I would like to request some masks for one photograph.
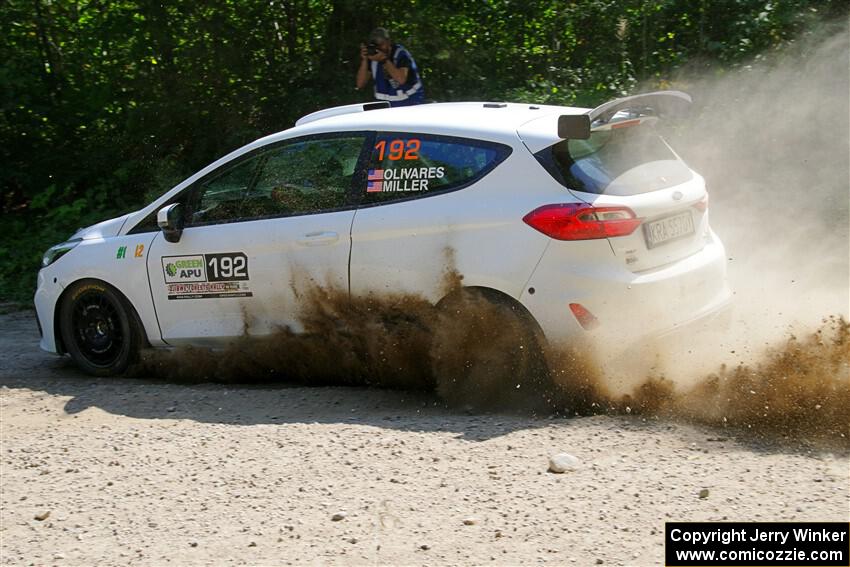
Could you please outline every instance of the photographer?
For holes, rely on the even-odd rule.
[[[370,73],[374,81],[374,95],[376,99],[388,101],[394,107],[424,103],[424,90],[417,66],[411,55],[402,45],[391,42],[387,29],[378,27],[370,33],[368,44],[360,44],[361,63],[357,73],[356,85],[359,90],[368,84]]]

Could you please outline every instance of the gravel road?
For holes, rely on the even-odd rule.
[[[506,415],[469,415],[445,409],[433,395],[371,389],[169,383],[150,379],[94,379],[80,374],[69,360],[39,352],[34,317],[28,312],[0,314],[0,440],[2,447],[0,510],[0,562],[4,565],[104,565],[455,564],[662,565],[665,520],[848,521],[848,455],[763,446],[716,430],[629,417],[534,418]],[[580,460],[576,470],[557,475],[546,471],[550,454],[567,451]]]

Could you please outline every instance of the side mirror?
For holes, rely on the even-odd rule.
[[[590,117],[586,114],[578,115],[562,115],[558,117],[557,134],[559,138],[568,139],[586,139],[590,138],[591,130],[591,126]]]
[[[181,204],[177,203],[173,203],[160,209],[157,214],[157,223],[159,227],[163,232],[165,239],[169,242],[174,243],[179,242],[184,226],[183,208]]]

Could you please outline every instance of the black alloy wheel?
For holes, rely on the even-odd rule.
[[[98,376],[109,376],[123,373],[138,354],[140,339],[139,327],[126,301],[110,286],[100,282],[84,282],[76,283],[70,288],[60,307],[60,330],[65,347],[80,368],[90,374]]]

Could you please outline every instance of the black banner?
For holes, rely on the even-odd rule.
[[[208,281],[213,282],[236,281],[245,281],[249,280],[248,267],[248,260],[246,254],[242,252],[227,253],[205,254],[206,270]]]
[[[746,567],[800,566],[805,567],[850,567],[850,524],[838,522],[668,522],[665,526],[665,566],[673,567],[727,566]]]

